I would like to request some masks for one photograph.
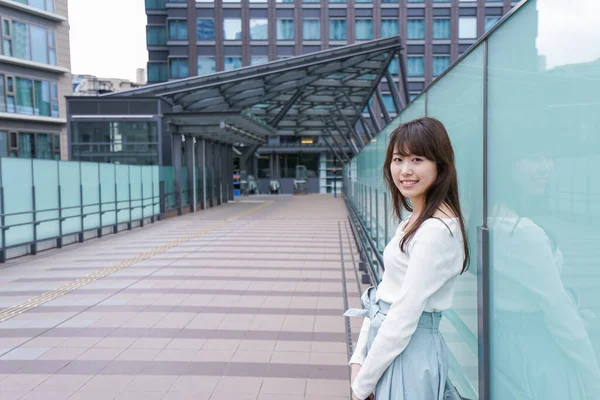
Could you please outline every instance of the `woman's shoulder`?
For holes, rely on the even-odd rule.
[[[454,217],[446,217],[442,218],[438,217],[432,217],[425,220],[419,227],[415,235],[415,239],[420,240],[426,240],[430,241],[435,240],[440,240],[444,241],[456,237],[457,229],[460,233],[460,227],[458,218]]]

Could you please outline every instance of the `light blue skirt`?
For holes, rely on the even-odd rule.
[[[448,352],[446,344],[439,330],[440,321],[442,316],[441,312],[430,313],[425,311],[420,317],[416,331],[412,336],[406,349],[397,357],[383,374],[378,383],[374,394],[376,400],[443,400],[446,389],[446,380],[448,372]],[[371,319],[367,348],[370,349],[381,326],[390,308],[390,304],[375,300],[375,287],[370,287],[363,295],[361,299],[364,308],[361,313],[346,312],[346,316],[365,316]]]

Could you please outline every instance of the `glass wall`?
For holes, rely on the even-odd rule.
[[[600,238],[600,179],[596,173],[600,159],[600,103],[596,100],[600,86],[600,48],[596,44],[600,37],[600,26],[584,15],[595,15],[598,9],[595,1],[565,2],[530,0],[520,4],[502,24],[494,27],[449,70],[418,97],[345,168],[351,175],[347,195],[373,238],[378,237],[380,249],[396,226],[383,196],[382,164],[390,133],[401,123],[426,115],[440,119],[446,126],[454,146],[462,207],[467,226],[472,263],[457,283],[453,308],[445,314],[441,330],[450,349],[450,379],[464,398],[501,400],[512,399],[596,399],[600,390],[600,371],[598,360],[600,349],[600,276],[596,271]],[[468,18],[460,19],[460,37],[470,37],[474,28]],[[478,298],[481,289],[490,297],[489,303],[482,303]],[[489,330],[482,330],[479,317],[489,320]],[[490,360],[484,360],[479,348],[490,350]],[[490,377],[489,382],[479,382],[480,372]],[[478,228],[484,233],[478,245]],[[383,241],[380,232],[389,232]],[[382,218],[381,206],[387,206]],[[479,268],[487,274],[478,275]]]
[[[122,164],[143,165],[159,165],[157,124],[153,121],[118,121],[80,121],[71,123],[71,156],[72,160],[102,162]]]
[[[55,31],[39,26],[6,18],[2,18],[2,38],[3,44],[2,48],[4,56],[13,57],[44,64],[56,65],[57,59],[55,36]]]
[[[35,239],[41,240],[58,238],[73,233],[113,226],[118,223],[134,221],[158,215],[160,211],[159,200],[159,166],[139,166],[100,164],[96,163],[0,158],[0,180],[4,195],[1,212],[4,217],[4,225],[9,228],[0,239],[0,252],[7,248],[32,243]],[[59,215],[59,204],[63,209]]]

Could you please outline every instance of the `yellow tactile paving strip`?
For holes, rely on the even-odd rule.
[[[235,215],[222,221],[207,227],[197,232],[178,238],[160,246],[155,247],[148,251],[126,260],[120,261],[109,267],[97,270],[92,273],[71,282],[65,284],[60,287],[33,298],[21,304],[6,309],[0,312],[0,322],[5,321],[63,295],[97,280],[112,274],[139,262],[146,260],[156,255],[164,252],[176,246],[196,238],[200,236],[220,228],[242,217],[255,213],[272,204],[272,202],[265,202],[258,206],[244,212]]]

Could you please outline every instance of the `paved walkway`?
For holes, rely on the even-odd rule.
[[[357,308],[362,287],[357,282],[357,256],[343,200],[329,195],[246,197],[237,202],[156,223],[142,228],[12,261],[0,267],[0,319],[7,319],[0,323],[0,399],[119,399],[302,400],[349,399],[347,328],[342,313],[347,304]],[[350,326],[355,340],[361,322],[354,318]]]

